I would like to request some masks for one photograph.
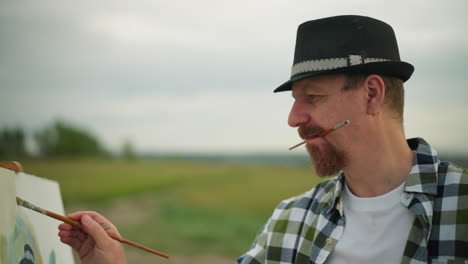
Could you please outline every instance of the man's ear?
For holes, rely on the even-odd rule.
[[[367,77],[364,83],[367,92],[366,96],[367,102],[367,113],[371,115],[377,115],[380,111],[383,106],[385,95],[385,84],[382,78],[379,75],[373,74]]]

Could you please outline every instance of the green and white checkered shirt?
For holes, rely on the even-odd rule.
[[[468,263],[468,170],[449,163],[438,160],[436,151],[431,148],[427,142],[420,138],[408,139],[408,144],[416,154],[412,169],[406,180],[403,195],[401,199],[402,204],[415,214],[415,219],[408,236],[401,263]],[[237,260],[236,264],[256,264],[260,263],[277,264],[307,264],[324,263],[336,244],[343,234],[345,222],[345,218],[341,205],[341,194],[345,176],[342,173],[336,177],[322,182],[306,193],[281,202],[260,232],[250,250]]]

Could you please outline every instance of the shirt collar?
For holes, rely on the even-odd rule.
[[[408,145],[413,151],[415,153],[412,168],[406,180],[404,192],[423,193],[434,195],[437,193],[437,176],[439,161],[438,162],[437,152],[433,149],[430,146],[423,138],[412,138],[407,140]],[[340,172],[338,176],[331,181],[335,181],[334,188],[329,192],[327,204],[330,208],[334,208],[336,203],[341,196],[341,192],[344,185],[344,173]]]
[[[345,183],[344,173],[342,172],[341,171],[337,177],[332,179],[333,182],[334,180],[334,187],[329,193],[325,199],[327,205],[329,209],[330,210],[335,207],[335,204],[340,201],[338,200],[341,198],[341,194],[343,187]]]
[[[405,189],[406,192],[424,193],[434,195],[437,193],[437,176],[439,161],[437,156],[437,152],[433,149],[430,146],[424,139],[420,138],[413,138],[408,140],[407,141],[409,146],[413,151],[415,153],[413,161],[413,166],[406,180]]]

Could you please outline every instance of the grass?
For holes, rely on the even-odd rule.
[[[319,178],[312,175],[310,168],[267,165],[223,164],[198,163],[185,161],[148,162],[142,161],[76,160],[51,160],[47,161],[26,161],[22,163],[27,173],[59,181],[67,211],[92,209],[102,213],[118,226],[123,236],[162,251],[178,255],[196,255],[211,254],[235,257],[247,250],[258,231],[270,215],[275,206],[282,200],[301,193],[309,189],[319,182]]]

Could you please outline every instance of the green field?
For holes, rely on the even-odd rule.
[[[310,168],[273,165],[255,165],[174,161],[150,161],[70,160],[58,160],[54,161],[30,161],[22,162],[27,173],[55,180],[60,183],[67,213],[77,210],[95,210],[105,215],[118,227],[124,237],[173,255],[217,255],[230,257],[234,259],[248,249],[258,231],[270,215],[275,206],[283,199],[299,194],[309,189],[319,182],[320,178],[313,176]]]

